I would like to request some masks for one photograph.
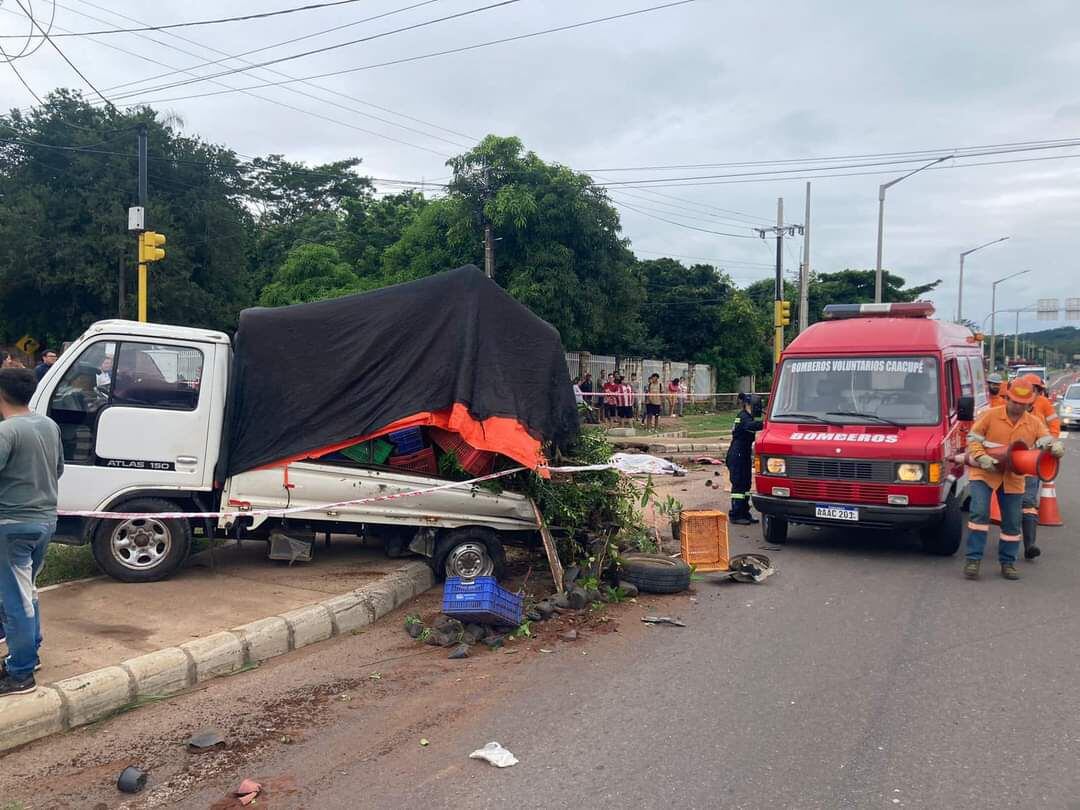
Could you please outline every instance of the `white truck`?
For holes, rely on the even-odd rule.
[[[69,347],[42,380],[31,403],[32,410],[51,417],[60,425],[66,464],[59,491],[61,512],[119,512],[143,516],[113,519],[91,516],[61,516],[56,541],[91,545],[99,566],[116,579],[133,582],[165,579],[184,562],[197,536],[277,539],[336,532],[383,539],[390,554],[419,553],[429,558],[437,574],[470,577],[501,573],[504,558],[502,542],[529,543],[536,541],[538,527],[532,502],[522,495],[465,486],[424,495],[293,513],[285,521],[272,515],[244,515],[249,512],[331,504],[416,490],[447,483],[444,479],[339,461],[302,461],[245,471],[217,482],[213,479],[221,448],[232,353],[229,337],[224,332],[108,319],[93,325]],[[174,516],[176,514],[225,512],[217,518]]]

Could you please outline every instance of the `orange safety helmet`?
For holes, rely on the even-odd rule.
[[[1025,405],[1030,405],[1035,401],[1037,394],[1034,386],[1038,379],[1032,374],[1027,374],[1012,381],[1007,392],[1007,397],[1013,401]]]

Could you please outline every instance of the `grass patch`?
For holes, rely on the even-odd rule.
[[[37,586],[42,587],[68,581],[97,576],[100,572],[94,559],[89,545],[81,546],[70,546],[51,542],[47,549],[44,566],[37,579]]]
[[[692,438],[702,438],[707,436],[724,437],[730,438],[732,425],[738,411],[728,411],[708,414],[690,415],[682,417],[678,422],[677,429],[687,431],[688,436]]]

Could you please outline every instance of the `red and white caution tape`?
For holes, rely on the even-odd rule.
[[[128,520],[152,517],[163,519],[194,519],[250,516],[254,517],[273,516],[285,516],[309,512],[325,512],[345,507],[421,496],[452,489],[469,487],[525,471],[525,467],[517,467],[464,481],[456,481],[408,491],[323,504],[297,506],[284,508],[238,509],[204,512],[165,512],[143,513],[98,511],[90,510],[60,510],[57,515],[64,517]],[[553,467],[547,468],[552,472],[567,473],[597,471],[615,469],[615,465],[609,464]]]

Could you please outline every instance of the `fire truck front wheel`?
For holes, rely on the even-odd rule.
[[[922,545],[925,552],[936,555],[951,556],[958,550],[962,541],[964,524],[960,501],[955,492],[948,496],[943,517],[939,522],[920,530]]]
[[[788,526],[787,520],[766,514],[762,514],[761,519],[761,525],[764,542],[768,544],[780,544],[785,542],[787,538]]]

